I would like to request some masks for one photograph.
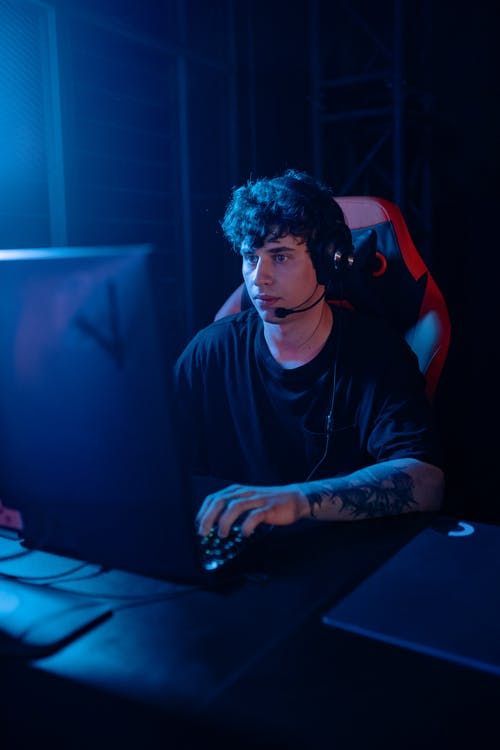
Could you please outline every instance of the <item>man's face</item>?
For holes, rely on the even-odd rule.
[[[281,238],[266,240],[263,246],[258,249],[241,249],[243,261],[242,268],[244,281],[249,295],[263,321],[270,322],[284,322],[293,318],[278,319],[274,312],[277,307],[291,308],[302,305],[312,297],[318,285],[316,274],[306,242],[289,234]]]

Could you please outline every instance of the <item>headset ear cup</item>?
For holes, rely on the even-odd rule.
[[[346,224],[336,240],[325,244],[319,248],[316,257],[315,266],[318,283],[327,287],[337,277],[352,266],[354,261],[354,248],[352,242],[352,237],[349,229]]]
[[[321,255],[321,259],[323,283],[324,285],[328,285],[344,269],[347,254],[344,249],[343,245],[339,245],[338,250],[334,243],[329,243],[325,247]]]

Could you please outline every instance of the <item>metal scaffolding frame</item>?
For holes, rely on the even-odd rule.
[[[408,0],[387,0],[376,7],[360,0],[339,0],[334,5],[328,0],[309,0],[310,101],[313,167],[316,177],[335,176],[337,195],[360,194],[381,195],[395,202],[403,212],[425,260],[430,261],[432,228],[431,165],[432,96],[430,92],[432,24],[431,3],[426,0],[411,8]]]

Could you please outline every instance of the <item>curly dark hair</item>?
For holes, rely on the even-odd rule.
[[[327,244],[351,242],[351,236],[341,208],[334,200],[331,188],[304,172],[291,169],[273,178],[263,178],[254,181],[250,180],[244,185],[234,189],[221,224],[224,234],[232,246],[235,252],[240,253],[242,246],[254,249],[261,247],[269,237],[277,239],[289,234],[304,240],[307,244],[315,265],[320,249]]]

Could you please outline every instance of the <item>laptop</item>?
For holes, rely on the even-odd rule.
[[[118,247],[73,247],[0,251],[0,498],[5,508],[22,513],[24,545],[162,579],[212,585],[220,571],[206,571],[194,523],[195,512],[206,494],[228,484],[224,480],[211,478],[193,488],[181,454],[173,409],[173,327],[162,324],[162,302],[167,294],[156,271],[158,260],[150,245]]]
[[[490,673],[500,675],[500,527],[483,523],[441,518],[420,532],[408,543],[323,616],[325,625]]]

